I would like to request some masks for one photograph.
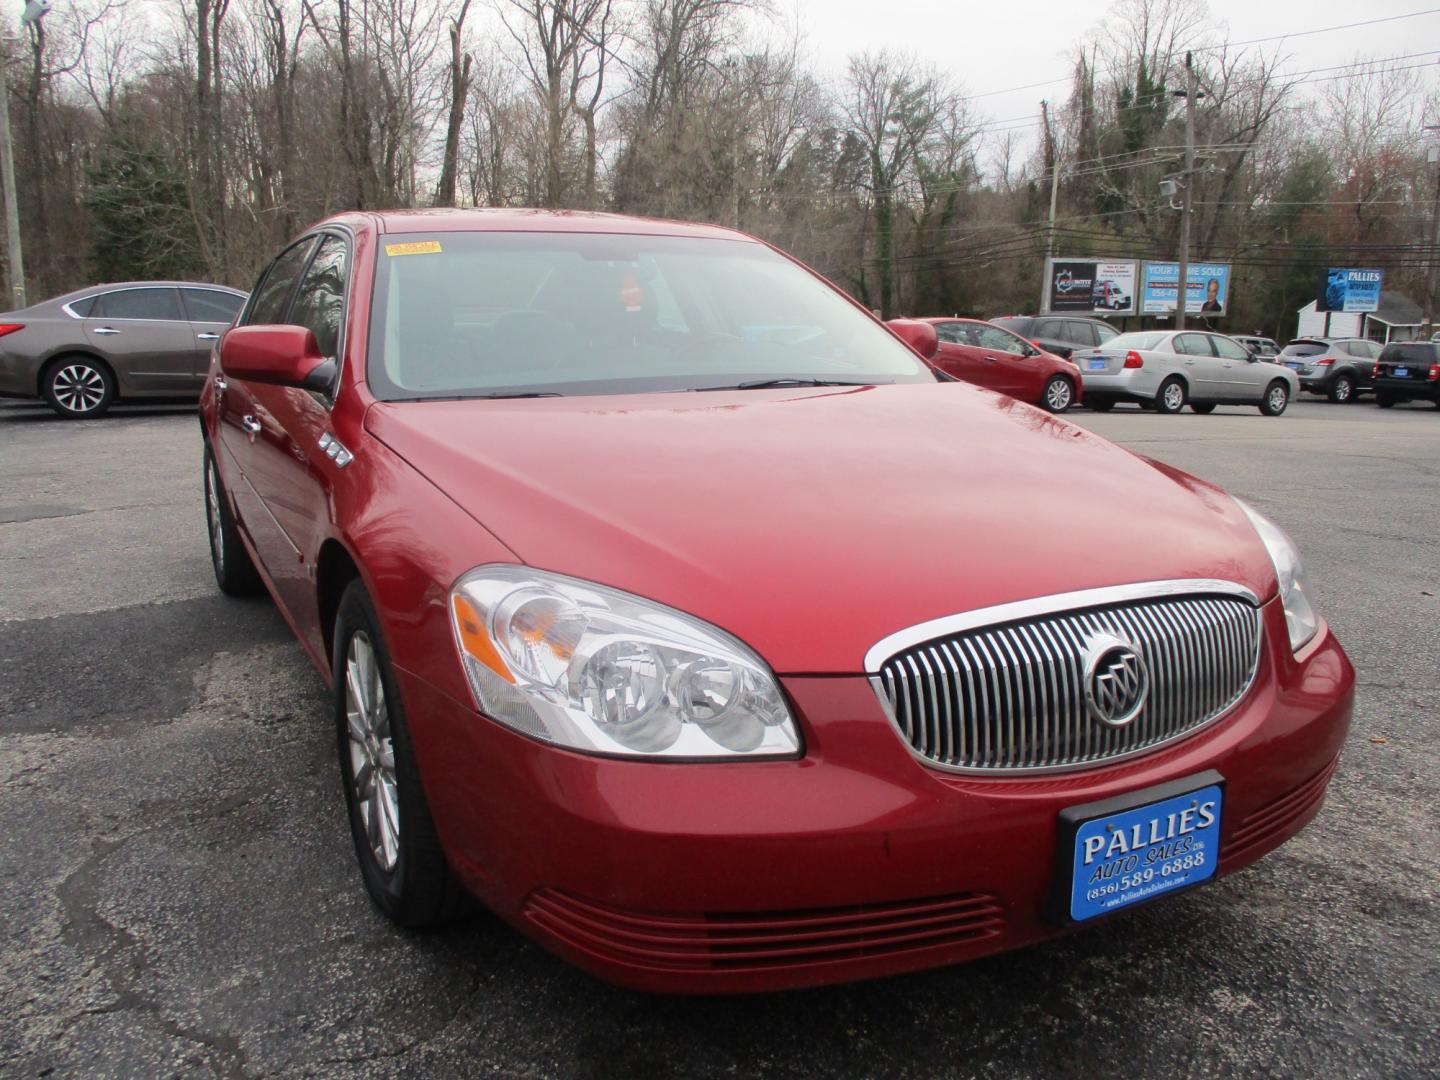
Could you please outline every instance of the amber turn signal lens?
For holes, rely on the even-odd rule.
[[[483,625],[483,621],[473,605],[463,596],[453,594],[452,599],[454,620],[461,646],[467,654],[506,681],[513,684],[516,680],[498,653]]]

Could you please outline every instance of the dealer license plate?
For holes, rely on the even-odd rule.
[[[1392,370],[1393,377],[1404,378],[1408,377],[1408,368],[1402,367],[1398,367]]]
[[[1102,358],[1090,359],[1088,366],[1090,370],[1101,370],[1105,368],[1106,364],[1106,360]]]
[[[1214,771],[1107,801],[1069,808],[1061,813],[1061,849],[1068,854],[1068,887],[1057,895],[1070,921],[1082,921],[1200,883],[1212,877],[1217,869],[1224,780]]]

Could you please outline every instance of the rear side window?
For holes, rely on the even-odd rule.
[[[1118,331],[1105,324],[1092,324],[1097,332],[1100,344],[1105,344],[1118,336]]]
[[[96,298],[92,297],[86,297],[70,302],[68,306],[72,312],[83,318],[89,316],[91,310],[94,305]]]
[[[314,333],[322,356],[337,359],[341,329],[348,267],[348,252],[344,240],[334,235],[327,235],[322,240],[320,246],[305,275],[290,316],[290,322],[310,329]]]
[[[1174,341],[1174,348],[1177,353],[1188,355],[1203,356],[1214,356],[1210,347],[1209,338],[1204,335],[1191,333],[1177,335]]]
[[[204,289],[180,289],[188,317],[191,321],[200,322],[228,323],[232,322],[244,302],[244,297],[216,290]]]
[[[170,287],[157,287],[121,290],[96,296],[88,315],[92,318],[183,321],[177,289]]]
[[[1064,336],[1066,340],[1083,347],[1091,347],[1098,343],[1093,324],[1077,321],[1069,321],[1064,326]]]
[[[314,237],[304,240],[283,252],[272,264],[255,290],[253,301],[244,320],[246,324],[284,324],[290,301],[314,243]]]

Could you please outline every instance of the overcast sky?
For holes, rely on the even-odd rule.
[[[1063,101],[1068,88],[1063,84],[996,94],[992,92],[1069,76],[1068,51],[1099,23],[1109,9],[1108,0],[983,0],[979,4],[928,0],[799,0],[806,49],[819,70],[839,78],[848,54],[881,47],[914,52],[958,79],[967,95],[984,95],[972,103],[983,120],[1024,124],[1036,116],[1041,98]],[[1440,82],[1440,12],[1344,30],[1306,35],[1253,47],[1280,51],[1290,57],[1284,70],[1298,72],[1347,63],[1358,54],[1378,58],[1398,57],[1433,49],[1430,55],[1398,62],[1402,64],[1430,63],[1431,68],[1420,71],[1431,88]],[[1368,0],[1211,0],[1210,10],[1234,42],[1414,13],[1433,6],[1421,0]],[[1018,127],[1020,135],[1033,136],[1035,127]]]

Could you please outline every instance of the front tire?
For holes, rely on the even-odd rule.
[[[1074,390],[1073,385],[1069,379],[1060,375],[1051,377],[1046,383],[1042,391],[1041,406],[1051,413],[1062,413],[1068,410],[1074,401]]]
[[[442,924],[461,910],[464,894],[449,869],[431,817],[410,738],[403,705],[373,605],[359,579],[347,586],[337,612],[332,663],[334,710],[340,767],[354,846],[367,892],[383,914],[400,925],[416,928]]]
[[[115,378],[105,364],[86,356],[66,356],[51,362],[44,371],[41,382],[42,395],[51,409],[64,419],[93,419],[103,415],[114,401],[116,394]]]
[[[234,597],[252,596],[263,592],[263,583],[241,539],[222,486],[210,447],[208,443],[204,446],[202,463],[204,479],[206,514],[213,571],[218,586],[224,594]]]
[[[1164,414],[1174,414],[1180,412],[1184,407],[1188,397],[1185,384],[1180,378],[1172,376],[1164,381],[1159,388],[1154,401],[1155,411]]]
[[[1328,395],[1330,401],[1339,404],[1346,404],[1355,400],[1355,382],[1350,376],[1342,374],[1336,377],[1329,388]]]
[[[1284,382],[1277,380],[1267,386],[1259,408],[1262,414],[1268,416],[1279,416],[1284,413],[1288,405],[1290,394],[1289,389]]]

